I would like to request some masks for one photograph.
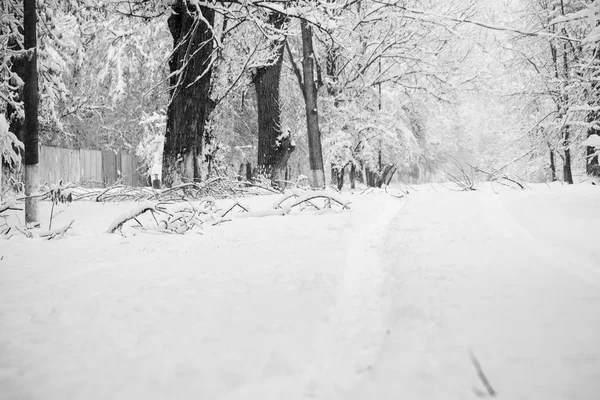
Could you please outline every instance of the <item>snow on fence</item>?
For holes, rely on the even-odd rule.
[[[125,185],[138,187],[147,185],[145,176],[139,172],[140,166],[135,155],[123,152],[102,151],[81,149],[77,150],[48,146],[40,146],[40,182],[55,183],[62,182],[85,183],[90,186],[102,187],[109,186],[120,180]]]

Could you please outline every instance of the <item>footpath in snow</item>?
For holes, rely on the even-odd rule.
[[[493,193],[471,192],[414,193],[392,223],[386,241],[385,261],[394,272],[393,307],[389,333],[369,374],[360,384],[340,397],[346,399],[463,399],[495,396],[504,399],[599,399],[600,394],[600,255],[594,227],[600,226],[599,188],[593,186],[559,187],[547,188],[537,185],[533,191]]]
[[[382,193],[350,196],[353,212],[239,219],[207,230],[201,235],[191,232],[183,236],[115,235],[105,234],[108,223],[132,205],[74,202],[60,218],[77,220],[72,236],[56,242],[15,238],[0,244],[0,399],[324,399],[464,399],[496,396],[505,399],[599,399],[600,395],[600,254],[594,235],[600,223],[599,188],[580,186],[536,186],[530,191],[506,191],[496,194],[489,190],[465,193],[422,185],[401,200]],[[273,199],[248,199],[255,211]]]

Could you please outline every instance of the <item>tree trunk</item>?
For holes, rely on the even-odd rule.
[[[586,149],[586,171],[587,175],[591,176],[600,177],[600,166],[598,156],[593,154],[596,153],[596,148],[589,146]]]
[[[252,170],[252,166],[250,162],[247,162],[246,165],[246,180],[249,182],[251,182],[253,178]]]
[[[315,82],[315,59],[312,36],[312,28],[305,20],[301,20],[301,31],[303,50],[303,57],[302,61],[303,69],[304,94],[308,135],[310,177],[312,187],[320,188],[325,186],[325,181],[322,152],[321,137],[318,120],[317,89]]]
[[[569,137],[570,135],[568,128],[565,128],[563,139],[563,144],[565,147],[564,151],[563,168],[563,180],[569,184],[573,184],[573,181],[571,165],[570,143]]]
[[[549,148],[550,157],[550,161],[551,177],[552,182],[555,182],[557,179],[556,175],[556,171],[555,154],[553,149]]]
[[[588,146],[586,148],[586,172],[588,176],[600,177],[600,168],[598,155],[593,155],[596,151],[595,147]],[[591,112],[588,116],[588,123],[592,123],[598,120],[598,112]],[[588,138],[593,135],[600,135],[600,130],[592,127],[588,129],[587,136]],[[596,50],[600,52],[600,49]]]
[[[214,107],[214,102],[210,97],[212,70],[213,37],[211,27],[214,21],[214,10],[204,7],[190,8],[184,0],[176,0],[172,6],[172,13],[168,20],[169,29],[173,38],[174,51],[169,61],[170,70],[172,75],[170,79],[170,92],[171,96],[167,116],[167,124],[163,154],[163,182],[167,187],[179,183],[182,177],[196,181],[203,179],[203,166],[202,147],[207,135],[206,128],[209,117]]]
[[[295,147],[289,131],[284,135],[281,119],[280,95],[279,91],[284,48],[285,36],[281,39],[270,44],[274,53],[274,58],[268,66],[258,68],[253,77],[253,82],[256,90],[258,110],[258,165],[272,181],[284,180],[288,160]],[[286,16],[276,12],[269,14],[268,23],[278,30],[282,29],[287,20]]]
[[[337,186],[338,190],[342,190],[344,184],[344,180],[345,168],[342,168],[342,169],[338,171],[337,180]]]
[[[350,169],[350,177],[351,189],[355,189],[356,187],[355,183],[356,179],[356,167],[354,163],[352,163]]]
[[[24,0],[24,45],[26,49],[31,51],[27,56],[24,90],[23,94],[25,118],[24,156],[25,174],[25,195],[28,196],[25,202],[25,220],[29,223],[36,223],[38,220],[37,199],[29,197],[38,190],[38,167],[39,157],[38,150],[39,140],[38,107],[39,102],[38,87],[37,61],[36,0]]]

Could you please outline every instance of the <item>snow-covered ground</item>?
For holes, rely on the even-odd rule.
[[[600,249],[596,242],[600,222],[600,187],[589,185],[537,185],[526,191],[505,190],[496,195],[488,186],[474,192],[457,192],[438,186],[418,186],[402,200],[385,193],[345,194],[352,202],[352,211],[239,219],[185,235],[111,234],[104,233],[116,216],[131,208],[132,204],[78,202],[62,207],[55,226],[75,218],[74,230],[65,239],[54,241],[16,237],[0,241],[0,399],[261,399],[464,399],[495,396],[504,399],[600,399]],[[272,196],[244,200],[256,211],[271,205]],[[43,220],[47,219],[49,205],[43,204]]]

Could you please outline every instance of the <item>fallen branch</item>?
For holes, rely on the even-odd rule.
[[[121,228],[126,222],[137,217],[142,214],[148,211],[155,211],[155,204],[146,202],[139,205],[127,212],[121,215],[111,223],[107,231],[109,233],[113,233],[117,230]]]
[[[518,181],[507,176],[503,171],[499,170],[494,170],[490,172],[483,170],[477,167],[470,167],[476,171],[487,175],[490,181],[498,181],[498,184],[500,179],[503,179],[517,185],[520,189],[524,190],[526,189],[525,185]]]
[[[319,207],[309,202],[314,199],[321,198],[332,201],[338,204],[344,209],[349,209],[350,202],[337,195],[335,195],[325,191],[303,191],[299,189],[292,189],[287,192],[281,197],[276,200],[273,205],[274,210],[280,208],[284,202],[290,199],[295,199],[293,203],[289,207],[290,209],[302,203],[309,203],[316,208],[320,209]]]
[[[496,393],[485,374],[479,362],[472,351],[469,352],[470,358],[477,372],[478,376],[487,390],[489,396],[494,397],[496,396]]]
[[[48,238],[46,239],[51,240],[57,237],[63,237],[66,232],[70,229],[75,221],[76,220],[71,220],[70,223],[62,227],[50,230],[46,232],[39,233],[39,237],[44,238]]]
[[[9,199],[0,203],[0,214],[6,211],[12,210],[17,211],[22,211],[22,208],[19,208],[16,201],[13,199]]]

